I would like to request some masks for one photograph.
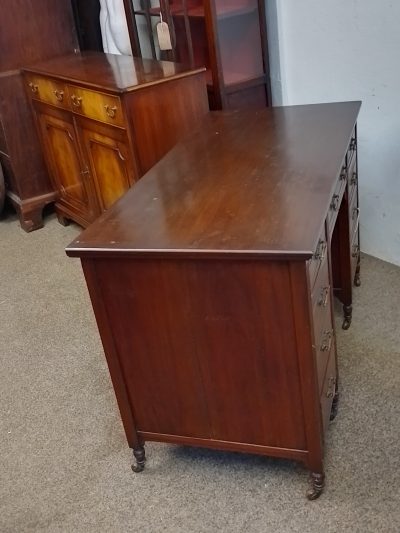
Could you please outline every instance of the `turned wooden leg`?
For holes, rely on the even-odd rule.
[[[358,287],[361,285],[360,276],[360,254],[358,257],[356,269],[354,279],[354,284],[357,288]]]
[[[346,330],[349,329],[352,319],[352,305],[343,305],[344,317],[344,319],[342,325],[342,329]]]
[[[310,500],[314,500],[318,498],[322,493],[324,488],[325,478],[324,473],[316,473],[312,472],[310,475],[310,482],[311,486],[307,492],[307,498]]]
[[[132,468],[133,472],[138,473],[143,471],[145,466],[146,459],[144,446],[140,446],[138,447],[133,449],[133,453],[136,463],[137,464],[132,465]]]
[[[338,388],[338,384],[336,381],[335,390],[335,391],[332,403],[330,417],[330,421],[332,421],[336,418],[338,411],[339,397],[340,397]]]

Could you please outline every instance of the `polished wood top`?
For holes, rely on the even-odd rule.
[[[258,111],[235,111],[210,113],[196,131],[177,145],[120,200],[77,238],[67,249],[68,255],[75,256],[125,254],[142,256],[175,254],[186,256],[269,256],[287,258],[308,258],[313,254],[326,216],[361,104],[359,101],[301,106],[269,108]]]
[[[187,66],[167,61],[159,61],[123,55],[106,54],[98,52],[85,52],[81,53],[65,55],[24,68],[25,71],[44,75],[91,87],[121,92],[136,90],[151,85],[205,71],[205,68],[191,69]]]

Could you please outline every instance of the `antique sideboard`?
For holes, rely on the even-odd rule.
[[[194,70],[174,63],[95,52],[86,52],[58,57],[48,61],[35,64],[24,69],[25,88],[30,99],[45,159],[56,196],[56,209],[60,223],[67,224],[70,219],[83,226],[87,226],[123,194],[186,133],[191,130],[208,110],[208,106],[204,68]]]
[[[142,471],[145,463],[144,441],[156,441],[246,452],[301,461],[311,471],[311,487],[306,496],[316,499],[324,488],[324,436],[337,410],[339,396],[337,351],[333,310],[334,289],[345,309],[344,329],[350,325],[353,283],[359,284],[359,224],[356,123],[361,103],[347,102],[209,114],[194,133],[174,147],[143,179],[67,248],[67,255],[81,259],[127,437],[136,459],[134,471]]]

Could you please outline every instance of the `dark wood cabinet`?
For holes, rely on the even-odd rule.
[[[311,471],[310,499],[315,499],[323,492],[325,435],[331,419],[336,416],[339,397],[339,379],[333,303],[335,293],[345,305],[345,328],[349,326],[353,284],[359,284],[359,238],[356,163],[357,154],[356,125],[360,102],[343,103],[210,113],[201,127],[174,147],[142,180],[67,248],[67,254],[81,259],[127,437],[136,459],[135,472],[143,470],[145,462],[144,442],[155,441],[252,453],[298,460]]]
[[[207,67],[207,84],[210,108],[215,109],[246,107],[262,107],[271,104],[271,98],[265,12],[264,0],[124,0],[125,7],[133,54],[145,57],[164,59],[190,64],[193,68],[203,66]],[[170,29],[172,50],[161,50],[156,28],[162,17]]]
[[[31,99],[39,130],[46,161],[57,197],[56,208],[60,222],[65,224],[70,218],[85,227],[89,224],[121,196],[174,145],[181,136],[191,130],[208,111],[204,69],[193,70],[171,63],[92,52],[60,57],[25,69],[25,87]]]
[[[48,203],[54,201],[56,195],[49,178],[43,158],[32,115],[26,95],[20,71],[21,67],[62,54],[74,51],[78,47],[70,0],[15,0],[2,9],[0,20],[0,160],[4,170],[7,195],[19,214],[21,225],[27,232],[42,227],[42,209]]]

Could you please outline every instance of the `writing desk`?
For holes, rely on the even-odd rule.
[[[209,114],[199,129],[169,152],[141,181],[67,248],[67,255],[80,257],[93,305],[127,437],[136,459],[135,471],[144,470],[144,442],[148,440],[262,454],[302,461],[311,472],[310,500],[319,496],[324,486],[323,453],[324,433],[336,412],[338,397],[338,373],[332,299],[334,289],[345,306],[345,328],[351,321],[351,285],[359,280],[359,251],[356,124],[360,102],[340,103]]]

